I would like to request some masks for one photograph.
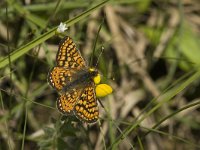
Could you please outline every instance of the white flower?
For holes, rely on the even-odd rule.
[[[61,33],[68,29],[66,26],[66,24],[61,22],[57,29],[57,32],[60,33]]]

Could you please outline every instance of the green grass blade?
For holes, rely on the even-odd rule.
[[[196,72],[189,78],[181,84],[176,86],[170,90],[159,97],[160,98],[157,98],[162,100],[145,115],[135,123],[136,124],[131,125],[124,130],[123,134],[119,135],[116,139],[116,141],[107,149],[112,149],[112,147],[114,147],[118,145],[119,145],[119,144],[121,140],[124,136],[128,136],[139,124],[154,112],[164,104],[170,100],[176,95],[187,87],[193,82],[199,78],[200,76],[200,70],[199,70]]]
[[[40,44],[54,35],[55,35],[55,30],[56,32],[57,27],[54,27],[54,28],[47,32],[41,35],[37,38],[33,40],[25,45],[19,48],[11,53],[10,56],[6,56],[6,57],[1,60],[0,61],[0,68],[2,68],[9,64],[9,57],[10,57],[11,62],[15,61],[16,60],[21,56],[23,55],[36,46]],[[68,26],[69,26],[88,16],[89,14],[99,8],[103,7],[109,0],[106,0],[84,12],[78,16],[71,19],[65,22],[67,25]]]

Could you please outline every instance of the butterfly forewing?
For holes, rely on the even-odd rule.
[[[96,98],[95,91],[95,86],[92,82],[91,84],[87,85],[83,90],[77,102],[74,107],[74,112],[78,119],[80,119],[82,121],[90,123],[93,123],[97,121],[99,116],[99,111]]]
[[[77,49],[75,44],[70,37],[66,36],[60,43],[59,45],[59,49],[58,50],[56,59],[57,65],[58,66],[66,68],[72,68],[81,69],[81,68],[86,66],[85,62],[80,53]]]
[[[52,68],[49,73],[48,76],[48,81],[50,85],[54,88],[59,91],[63,89],[63,87],[70,83],[70,82],[73,78],[73,75],[81,69],[86,67],[85,64],[85,62],[80,53],[78,49],[77,50],[75,44],[70,37],[67,36],[60,42],[57,54],[56,59],[57,66]]]

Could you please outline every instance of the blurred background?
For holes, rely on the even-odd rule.
[[[124,150],[133,149],[170,150],[193,150],[200,149],[200,97],[200,71],[199,67],[200,61],[200,0],[110,0],[106,1],[96,0],[60,0],[56,1],[50,0],[2,0],[0,4],[0,122],[0,149],[39,149],[43,150],[50,149],[75,149],[91,150],[114,149]],[[106,83],[113,87],[113,93],[100,100],[103,106],[99,104],[100,114],[99,121],[95,124],[82,123],[73,116],[63,116],[56,108],[56,100],[59,94],[47,84],[47,74],[54,65],[59,42],[66,35],[73,39],[84,58],[88,63],[92,56],[94,62],[90,66],[96,65],[99,57],[98,68],[102,76],[102,83]],[[66,23],[68,30],[62,34],[56,34],[56,29],[61,22]]]

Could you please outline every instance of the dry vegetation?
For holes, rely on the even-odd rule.
[[[199,67],[200,61],[200,0],[144,0],[138,1],[134,0],[108,1],[104,6],[96,8],[83,17],[78,16],[103,1],[62,1],[52,2],[45,0],[20,0],[16,1],[8,0],[0,2],[0,72],[1,76],[0,83],[0,149],[84,149],[94,149],[98,150],[105,149],[124,149],[177,150],[200,149],[200,97],[200,71]],[[115,92],[104,98],[100,99],[104,107],[100,106],[100,119],[96,124],[90,125],[80,122],[73,116],[62,116],[55,107],[57,94],[47,83],[47,75],[49,70],[54,64],[60,38],[54,31],[61,22],[66,22],[70,29],[64,34],[73,38],[84,57],[89,62],[97,35],[98,37],[94,58],[95,65],[103,46],[104,50],[98,63],[98,68],[103,75],[102,82],[110,84]],[[100,33],[98,30],[102,23]]]

